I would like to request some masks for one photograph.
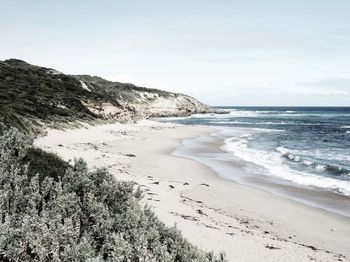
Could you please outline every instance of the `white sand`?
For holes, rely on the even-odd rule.
[[[180,144],[182,139],[216,131],[207,127],[191,126],[179,126],[148,121],[142,121],[137,124],[131,125],[113,124],[66,131],[49,130],[48,136],[37,139],[34,144],[44,149],[55,152],[67,160],[81,157],[88,161],[90,167],[106,166],[117,179],[132,180],[138,183],[145,192],[145,202],[150,205],[160,219],[170,226],[176,224],[190,242],[206,250],[221,251],[226,252],[228,261],[350,261],[350,219],[317,209],[308,207],[264,192],[222,179],[206,167],[194,161],[169,155]],[[135,157],[125,156],[133,153]]]

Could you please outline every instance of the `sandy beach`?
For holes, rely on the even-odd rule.
[[[65,131],[49,130],[47,135],[36,140],[34,144],[42,149],[56,153],[66,160],[73,161],[74,158],[83,157],[92,168],[105,167],[118,179],[135,181],[143,190],[145,204],[149,205],[159,218],[169,226],[176,225],[190,242],[204,250],[212,250],[216,253],[224,251],[229,261],[350,261],[350,219],[316,208],[309,207],[271,194],[264,191],[241,185],[218,177],[212,170],[195,161],[175,156],[171,154],[183,139],[195,137],[217,131],[215,129],[203,126],[185,126],[147,121],[143,120],[135,124],[109,124]]]

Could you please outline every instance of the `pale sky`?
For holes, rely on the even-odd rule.
[[[53,68],[68,74],[90,74],[121,82],[130,82],[138,85],[189,94],[210,105],[255,105],[259,106],[320,105],[335,105],[350,106],[350,0],[247,0],[243,1],[207,0],[127,0],[123,1],[101,0],[54,0],[0,0],[0,59],[17,58],[35,64]]]

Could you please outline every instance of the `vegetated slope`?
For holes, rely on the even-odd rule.
[[[112,118],[121,121],[127,119],[133,112],[131,108],[121,104],[116,100],[107,95],[95,92],[91,92],[83,88],[79,80],[72,76],[66,75],[54,70],[32,65],[20,60],[10,59],[0,63],[0,116],[2,121],[21,130],[28,131],[34,128],[51,123],[59,123],[70,122],[78,120],[83,121],[90,121],[96,119]],[[105,112],[101,109],[105,106],[110,108],[109,112]],[[89,103],[93,103],[95,111],[88,107]]]
[[[136,114],[142,117],[180,116],[187,116],[194,113],[201,113],[218,112],[218,111],[210,108],[206,105],[200,102],[194,98],[187,95],[169,92],[161,90],[135,86],[135,85],[109,81],[99,77],[86,75],[77,75],[76,77],[82,82],[84,86],[90,90],[93,90],[101,94],[106,94],[115,99],[125,106],[129,106],[134,109]]]
[[[70,165],[54,155],[32,147],[22,135],[11,128],[0,136],[0,261],[159,261],[199,261],[225,261],[223,254],[218,258],[214,257],[212,253],[206,253],[198,249],[185,240],[179,231],[174,228],[166,227],[154,214],[149,208],[141,206],[140,202],[142,195],[131,182],[118,182],[105,168],[94,171],[88,171],[86,163],[79,159],[74,165]]]
[[[52,124],[72,123],[78,121],[88,122],[98,120],[108,120],[124,122],[140,117],[188,115],[192,113],[211,112],[210,108],[188,96],[164,91],[104,80],[99,77],[93,77],[85,75],[79,76],[66,75],[53,69],[36,66],[17,59],[11,59],[0,62],[0,121],[26,132],[37,132],[42,127],[46,127]]]

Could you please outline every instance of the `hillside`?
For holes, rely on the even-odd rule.
[[[135,110],[136,114],[143,117],[180,116],[186,116],[195,113],[204,113],[213,112],[215,111],[192,97],[183,94],[173,93],[161,90],[135,86],[135,85],[109,81],[95,76],[94,77],[86,75],[77,75],[77,77],[85,87],[100,94],[106,95],[116,100],[124,106],[130,106]]]
[[[76,123],[80,121],[86,122],[99,121],[113,121],[126,122],[139,118],[166,116],[184,116],[196,113],[214,112],[209,107],[186,95],[172,93],[155,89],[150,89],[129,84],[108,81],[99,77],[84,75],[66,75],[53,69],[33,65],[17,59],[11,59],[0,62],[0,120],[23,131],[37,133],[44,127]]]

